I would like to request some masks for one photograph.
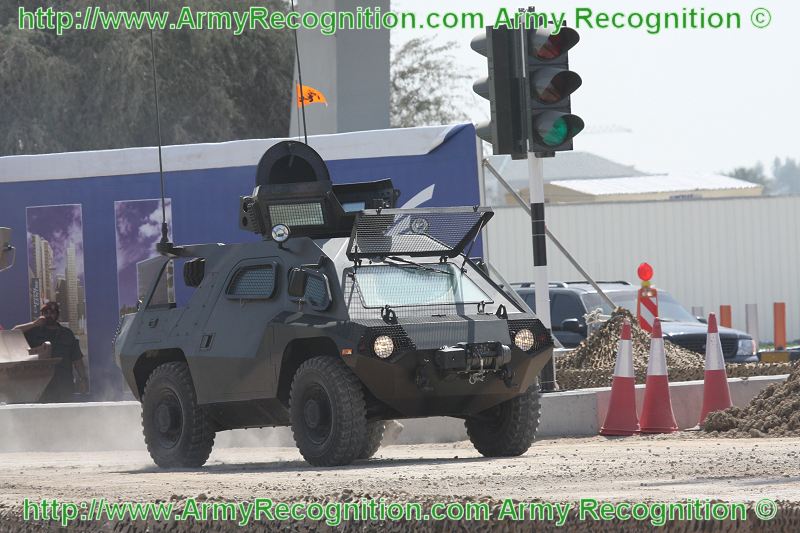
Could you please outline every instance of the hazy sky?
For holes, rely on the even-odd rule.
[[[694,7],[698,10],[741,13],[742,29],[709,29],[665,30],[652,36],[643,29],[581,29],[581,41],[570,53],[571,69],[582,75],[583,85],[572,97],[572,111],[583,118],[588,128],[576,138],[575,149],[592,152],[649,172],[717,172],[762,161],[769,170],[775,156],[800,157],[800,138],[795,128],[800,127],[800,57],[800,3],[787,0],[708,1],[704,3],[570,0],[534,3],[538,11],[566,11],[568,24],[573,27],[575,7],[588,7],[594,11],[627,12],[678,11]],[[477,78],[486,74],[486,59],[472,51],[468,45],[476,30],[426,30],[393,30],[391,43],[396,46],[416,36],[436,34],[437,39],[457,41],[456,60]],[[470,0],[439,2],[412,0],[392,0],[392,9],[425,13],[432,11],[483,11],[488,24],[502,6],[512,11],[532,3]],[[471,105],[470,116],[477,121],[489,116],[488,102],[472,94],[471,81],[462,88]],[[757,7],[765,7],[772,13],[772,22],[766,29],[753,28],[749,14]],[[624,128],[632,132],[601,133],[610,127]]]

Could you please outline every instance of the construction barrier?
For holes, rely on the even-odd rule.
[[[732,309],[730,305],[720,305],[719,315],[720,313],[719,324],[723,327],[728,328],[732,328]]]
[[[774,324],[774,344],[775,350],[784,350],[787,344],[786,339],[786,304],[783,302],[776,302],[773,304]]]

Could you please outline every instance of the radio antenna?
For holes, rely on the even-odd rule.
[[[168,253],[173,249],[173,245],[169,240],[169,230],[166,218],[165,195],[165,187],[163,169],[162,146],[162,137],[160,120],[156,62],[156,57],[154,43],[153,28],[151,24],[149,30],[150,37],[153,86],[155,102],[156,119],[158,142],[158,153],[161,199],[162,220],[161,231],[161,239],[156,247],[157,251],[163,254]],[[152,0],[148,0],[148,10],[152,16]]]
[[[298,76],[299,87],[298,96],[300,100],[302,117],[304,141],[308,145],[305,109],[305,100],[303,92],[304,88],[302,80],[300,55],[296,27],[293,31],[296,52]],[[295,5],[294,0],[291,0],[291,6],[292,12],[295,12]]]

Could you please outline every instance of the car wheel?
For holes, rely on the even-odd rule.
[[[359,380],[341,360],[334,357],[322,356],[310,359],[302,364],[293,378],[289,403],[292,432],[298,449],[306,461],[315,466],[335,466],[351,464],[367,448],[367,419],[363,392]]]
[[[541,411],[538,384],[532,384],[527,391],[521,395],[480,413],[477,416],[465,419],[465,424],[468,435],[475,448],[483,455],[487,457],[518,456],[526,452],[534,441],[540,418]]]
[[[215,437],[215,432],[207,414],[197,403],[194,387],[187,364],[183,362],[169,362],[158,366],[150,375],[145,386],[142,402],[142,423],[144,436],[147,448],[154,462],[162,468],[175,468],[200,467],[206,462],[212,450]]]

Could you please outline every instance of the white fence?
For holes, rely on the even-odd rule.
[[[645,260],[655,267],[654,285],[668,291],[687,307],[702,306],[706,312],[718,312],[721,303],[733,306],[733,327],[745,331],[745,304],[757,304],[761,342],[773,340],[772,303],[778,301],[786,302],[787,340],[800,339],[800,196],[732,199],[550,205],[546,207],[547,226],[595,280],[625,280],[637,284],[636,267]],[[488,227],[488,259],[510,282],[532,280],[531,221],[520,207],[499,207]],[[548,264],[550,280],[580,280],[580,275],[552,243],[548,242]]]

